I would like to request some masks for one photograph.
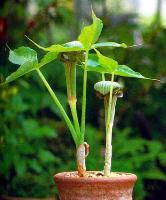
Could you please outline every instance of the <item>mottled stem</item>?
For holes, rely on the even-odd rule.
[[[76,157],[77,161],[78,173],[79,177],[83,177],[86,176],[86,171],[85,158],[88,156],[89,152],[89,146],[85,141],[84,143],[80,145],[77,149]]]
[[[104,175],[106,176],[110,176],[111,171],[112,157],[112,132],[114,120],[115,113],[115,109],[117,98],[116,94],[114,95],[113,93],[111,104],[111,105],[110,122],[108,128],[106,132],[107,132],[106,135],[106,143],[105,158]],[[105,111],[107,111],[107,109],[109,105],[108,106],[108,101],[105,100]],[[107,113],[106,118],[108,117],[109,113]]]

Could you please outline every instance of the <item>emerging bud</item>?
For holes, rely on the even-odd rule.
[[[122,97],[123,95],[122,91],[122,87],[118,82],[114,82],[112,83],[111,81],[99,81],[101,82],[97,82],[94,86],[94,89],[102,95],[104,96],[110,93],[110,89],[111,89],[113,83],[113,95],[114,94],[118,97]]]

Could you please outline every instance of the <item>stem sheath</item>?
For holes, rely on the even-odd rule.
[[[81,137],[80,125],[79,124],[77,112],[76,105],[77,100],[76,95],[76,66],[75,62],[69,62],[69,61],[64,63],[65,67],[66,84],[67,88],[67,93],[68,101],[71,111],[74,124],[75,129],[78,137],[80,141],[78,142],[81,144]]]

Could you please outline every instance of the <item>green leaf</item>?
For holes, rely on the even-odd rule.
[[[15,64],[21,65],[31,60],[36,60],[37,62],[37,53],[32,49],[31,48],[22,46],[23,47],[20,47],[14,50],[10,50],[9,53],[9,61]]]
[[[9,61],[15,64],[19,64],[20,66],[18,69],[7,77],[5,82],[0,85],[2,85],[10,82],[26,74],[43,66],[47,64],[57,58],[58,54],[57,52],[49,52],[41,59],[40,63],[38,63],[37,54],[34,50],[28,47],[23,47],[20,47],[14,50],[10,50],[9,55]]]
[[[39,154],[38,155],[40,160],[44,163],[54,162],[55,157],[52,152],[51,152],[47,150],[40,150]]]
[[[8,83],[15,80],[16,79],[34,70],[36,66],[35,64],[34,66],[34,63],[30,61],[31,62],[27,62],[19,67],[17,71],[13,72],[12,74],[7,77],[5,83]]]
[[[41,173],[43,169],[42,168],[41,163],[36,159],[30,159],[28,162],[30,168],[36,172],[39,173]]]
[[[24,121],[22,125],[23,125],[24,134],[25,134],[27,138],[32,140],[38,138],[42,138],[46,137],[48,138],[52,138],[56,136],[56,133],[53,128],[50,127],[46,125],[42,125],[40,124],[36,121],[31,119],[28,119]]]
[[[106,70],[107,70],[112,73],[113,72],[115,71],[118,66],[118,62],[111,58],[105,56],[100,53],[99,51],[95,50],[97,53],[98,59],[99,57],[98,61],[101,66]]]
[[[49,63],[57,58],[58,54],[57,52],[48,52],[41,60],[38,66],[39,68]]]
[[[118,67],[115,71],[114,74],[119,76],[130,77],[135,78],[148,79],[142,75],[138,72],[136,72],[127,66],[125,65],[118,65]]]
[[[21,155],[16,155],[14,160],[14,164],[15,170],[18,176],[22,176],[26,173],[27,169],[27,165],[26,160],[22,157],[19,156]]]
[[[104,58],[103,59],[102,61],[95,55],[97,54],[89,54],[87,65],[87,71],[91,71],[101,73],[107,73],[112,74],[113,71],[115,75],[120,76],[134,78],[144,79],[160,81],[161,82],[160,80],[148,78],[140,74],[140,73],[133,70],[129,67],[125,65],[118,65],[114,71],[109,67],[107,67],[107,62],[104,62],[108,60]],[[109,64],[109,59],[108,62]],[[100,60],[100,62],[98,61]],[[110,63],[111,65],[111,62]]]
[[[92,10],[92,15],[93,23],[91,24],[92,25],[86,26],[82,29],[80,34],[78,38],[78,39],[83,45],[86,51],[87,50],[91,49],[91,47],[98,39],[101,33],[103,26],[103,25],[102,21],[98,18],[96,16]]]
[[[72,41],[61,45],[59,44],[55,44],[48,47],[43,47],[38,44],[29,38],[27,37],[29,40],[39,48],[45,51],[54,52],[61,53],[59,52],[64,52],[79,51],[84,50],[84,48],[81,42],[77,41]]]
[[[17,70],[7,77],[5,83],[8,83],[30,72],[36,69],[38,65],[37,54],[34,50],[29,48],[30,47],[20,47],[14,50],[10,50],[9,55],[9,59],[12,63],[16,64],[20,64],[20,66]]]
[[[165,181],[166,177],[166,175],[160,170],[156,168],[152,168],[150,169],[146,172],[142,172],[142,176],[147,179],[152,179],[155,180],[153,179],[157,180],[161,180]]]
[[[158,155],[159,160],[162,165],[165,166],[166,166],[166,153],[164,152],[160,152]]]
[[[96,48],[105,47],[120,47],[127,48],[127,45],[124,43],[120,44],[115,42],[100,42],[102,43],[97,43],[92,45],[92,49]]]
[[[99,64],[97,55],[95,54],[89,54],[88,57],[87,65],[87,69],[88,71],[92,71],[101,73],[105,72],[105,68],[104,68]]]

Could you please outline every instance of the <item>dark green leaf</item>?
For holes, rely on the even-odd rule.
[[[38,173],[39,173],[43,170],[41,165],[39,161],[35,159],[30,159],[28,163],[31,169]]]
[[[166,153],[164,152],[160,152],[158,155],[159,160],[162,165],[165,166],[166,166]]]
[[[142,175],[144,178],[151,179],[161,180],[165,181],[166,179],[166,175],[160,170],[156,168],[152,168],[146,172],[142,173]]]
[[[56,136],[56,132],[50,127],[46,125],[40,125],[37,121],[29,119],[23,122],[24,133],[27,137],[29,139],[41,138],[47,137],[48,138],[52,138]]]
[[[50,151],[46,150],[40,150],[39,155],[38,155],[40,160],[43,162],[47,163],[48,162],[54,162],[55,157]]]
[[[92,15],[93,23],[91,25],[87,26],[84,27],[81,32],[78,38],[78,39],[83,45],[86,50],[92,49],[91,48],[91,47],[98,39],[101,33],[103,26],[103,24],[101,20],[95,16],[94,12],[92,10]]]
[[[18,154],[15,158],[14,163],[15,169],[18,176],[22,176],[26,173],[27,169],[27,165],[26,161],[22,156],[21,158]]]

